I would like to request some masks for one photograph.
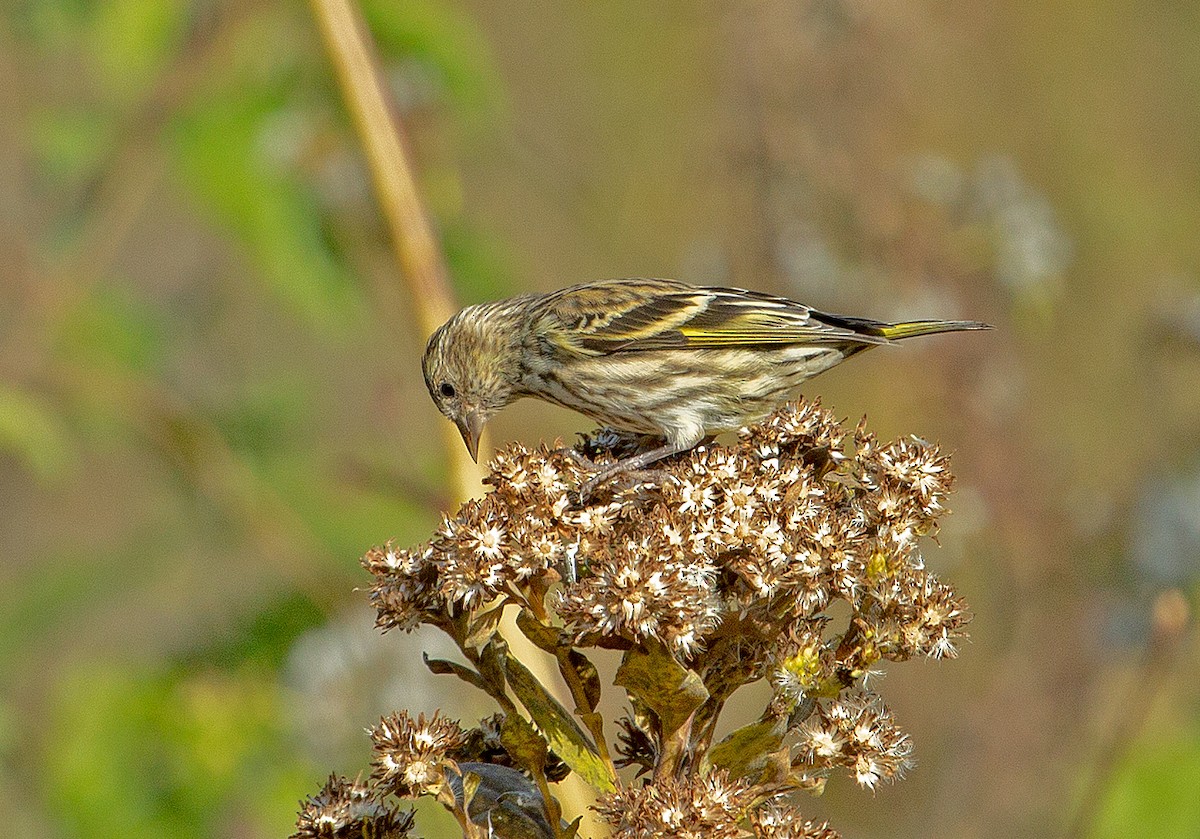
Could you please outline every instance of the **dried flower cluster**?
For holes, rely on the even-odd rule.
[[[379,628],[409,630],[422,623],[439,627],[453,637],[469,664],[430,661],[433,671],[453,674],[493,696],[502,714],[467,733],[444,719],[392,715],[375,728],[375,782],[400,797],[432,793],[463,814],[464,833],[472,830],[463,791],[489,784],[489,772],[452,773],[457,799],[445,797],[445,772],[469,740],[474,759],[524,771],[546,814],[533,833],[564,835],[548,767],[565,765],[605,794],[597,810],[619,836],[691,835],[831,838],[828,827],[805,821],[785,799],[796,790],[820,791],[829,772],[841,768],[867,789],[901,776],[910,765],[910,744],[879,697],[863,688],[864,677],[881,661],[953,657],[969,616],[954,591],[923,568],[918,539],[935,531],[953,480],[939,448],[914,438],[883,445],[861,425],[851,433],[816,402],[785,405],[759,425],[742,431],[735,446],[705,445],[665,462],[660,474],[636,476],[602,486],[583,504],[579,494],[593,467],[636,451],[644,440],[601,431],[571,450],[509,446],[491,463],[490,492],[448,517],[430,542],[415,548],[375,547],[362,560],[374,578],[371,594]],[[535,645],[554,655],[579,716],[572,716],[511,652],[497,629],[504,609],[516,609],[519,628]],[[596,711],[601,678],[583,651],[595,647],[623,651],[615,683],[624,689],[632,709],[612,744]],[[730,696],[743,684],[769,677],[774,695],[759,720],[714,743],[716,722]],[[649,776],[644,786],[618,777],[617,766],[633,766]],[[834,621],[829,610],[838,602],[849,617]]]
[[[792,404],[743,434],[738,448],[700,447],[666,467],[675,481],[621,488],[599,503],[580,507],[575,493],[589,472],[563,449],[531,451],[516,444],[497,455],[488,480],[495,490],[447,519],[433,542],[415,549],[375,548],[363,560],[377,580],[372,592],[381,628],[411,628],[421,622],[443,623],[448,613],[476,608],[504,595],[522,602],[566,580],[549,604],[583,645],[605,636],[635,643],[651,637],[666,641],[683,659],[694,654],[728,619],[794,627],[802,636],[831,600],[844,599],[854,605],[864,643],[858,654],[866,660],[952,655],[966,617],[952,591],[925,572],[916,550],[917,537],[933,530],[952,479],[939,449],[913,439],[882,446],[860,427],[853,435],[854,453],[843,454],[847,434],[820,406]],[[588,448],[611,454],[624,440],[608,433],[584,442]]]
[[[750,817],[754,835],[763,839],[838,839],[838,833],[829,828],[827,823],[817,823],[804,818],[798,809],[777,802],[773,802],[765,806],[756,809]]]
[[[911,765],[911,743],[907,735],[897,729],[890,714],[877,695],[861,693],[816,708],[814,714],[801,726],[799,748],[804,757],[815,766],[837,765],[849,768],[860,785],[873,789],[879,781],[899,778]]]
[[[670,836],[691,839],[735,839],[745,835],[741,822],[755,795],[755,790],[746,781],[731,781],[727,772],[717,771],[705,777],[690,775],[640,787],[628,787],[602,797],[595,808],[606,821],[613,826],[615,835],[650,837]]]
[[[436,713],[427,721],[423,713],[415,721],[402,710],[380,720],[379,725],[370,730],[374,753],[372,777],[384,788],[400,797],[409,797],[428,792],[436,793],[446,781],[445,776],[449,752],[463,745],[467,737],[457,722],[441,717]]]
[[[401,814],[391,804],[381,801],[377,791],[359,783],[332,775],[325,786],[315,795],[303,802],[294,839],[405,839],[409,834],[413,819],[411,812]]]

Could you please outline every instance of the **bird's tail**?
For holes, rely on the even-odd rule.
[[[991,325],[976,321],[955,321],[924,320],[889,324],[877,324],[877,333],[888,340],[896,340],[919,336],[948,332],[992,329]]]
[[[855,332],[862,337],[863,343],[868,346],[918,336],[947,332],[991,329],[990,324],[974,321],[955,321],[925,320],[895,323],[890,323],[864,318],[830,314],[811,310],[810,316],[826,324]]]

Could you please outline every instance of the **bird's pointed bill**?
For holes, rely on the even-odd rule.
[[[482,414],[477,410],[472,410],[455,422],[473,461],[478,462],[478,448],[485,420]]]

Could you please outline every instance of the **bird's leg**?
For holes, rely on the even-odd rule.
[[[566,448],[565,451],[570,458],[579,466],[585,470],[594,472],[602,468],[592,460],[581,452],[574,448]]]
[[[691,446],[682,446],[668,442],[661,446],[615,462],[603,467],[591,466],[598,471],[582,486],[580,494],[581,500],[585,502],[596,488],[602,484],[619,475],[630,475],[641,478],[655,480],[660,483],[674,479],[666,470],[647,470],[646,467],[668,456],[687,450]]]

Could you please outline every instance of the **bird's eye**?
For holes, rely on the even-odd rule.
[[[440,384],[439,389],[441,395],[447,398],[455,397],[456,391],[453,385],[448,382],[444,382]]]

